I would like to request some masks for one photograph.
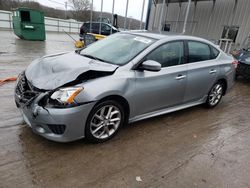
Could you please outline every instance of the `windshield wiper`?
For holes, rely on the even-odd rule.
[[[105,61],[101,59],[94,56],[85,54],[80,54],[82,55],[89,58],[97,60],[104,62],[105,62]]]

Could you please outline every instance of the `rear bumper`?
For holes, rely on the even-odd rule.
[[[225,92],[229,92],[233,87],[235,83],[235,75],[236,73],[234,68],[234,72],[233,70],[228,76],[227,74],[227,91]]]
[[[90,103],[74,107],[68,108],[44,108],[38,105],[35,99],[32,104],[28,106],[21,107],[19,108],[26,123],[32,128],[33,132],[46,138],[53,141],[60,142],[68,142],[76,140],[84,137],[85,124],[88,116],[91,110],[95,104],[95,102]]]

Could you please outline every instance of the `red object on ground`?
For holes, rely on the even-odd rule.
[[[0,86],[6,83],[7,82],[16,81],[17,79],[17,77],[7,77],[9,78],[1,79],[0,82]]]

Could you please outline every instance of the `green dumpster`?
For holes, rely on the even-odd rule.
[[[46,39],[45,30],[44,20],[44,16],[43,12],[31,9],[25,8],[19,8],[15,10],[14,10],[12,18],[13,20],[13,28],[14,32],[19,38],[27,40],[40,40],[42,41]]]

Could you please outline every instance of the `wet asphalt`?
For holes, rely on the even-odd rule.
[[[82,140],[65,144],[52,142],[32,133],[31,129],[24,123],[14,103],[13,95],[15,83],[10,83],[0,86],[0,187],[110,187],[209,187],[213,188],[232,187],[250,187],[250,82],[239,80],[228,94],[224,97],[219,105],[213,109],[209,109],[199,106],[157,117],[131,124],[123,128],[115,138],[108,142],[101,144],[90,144]],[[0,79],[11,76],[15,76],[20,72],[34,59],[44,55],[64,51],[75,50],[72,40],[64,34],[48,33],[46,42],[35,42],[19,40],[11,31],[0,31]]]

